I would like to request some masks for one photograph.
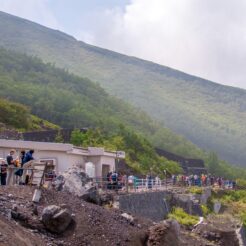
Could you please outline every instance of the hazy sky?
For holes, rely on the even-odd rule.
[[[34,21],[49,27],[63,31],[74,36],[78,39],[95,45],[149,60],[181,70],[185,72],[225,84],[246,88],[246,0],[230,0],[0,0],[0,10]]]

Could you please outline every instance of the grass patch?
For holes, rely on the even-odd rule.
[[[246,189],[246,180],[244,179],[237,179],[236,182],[238,187],[244,189]]]
[[[246,228],[246,211],[240,213],[240,217],[242,221],[244,227]]]
[[[203,188],[194,186],[192,188],[191,186],[188,190],[189,193],[196,194],[200,194],[200,196],[203,192]]]
[[[205,217],[209,214],[211,213],[211,209],[206,205],[201,205],[202,212],[204,217]]]
[[[219,200],[225,208],[227,212],[228,212],[234,216],[236,218],[240,219],[245,227],[246,227],[246,190],[242,189],[243,190],[226,190],[222,192],[213,192],[213,200]]]
[[[171,213],[169,213],[168,218],[177,220],[181,225],[190,226],[192,226],[196,224],[199,220],[198,216],[194,216],[189,214],[185,212],[182,208],[176,207],[177,208],[173,208]]]
[[[226,203],[231,202],[239,202],[246,203],[246,190],[235,190],[237,191],[231,190],[227,190],[229,191],[225,191],[225,193],[221,198],[222,202]]]

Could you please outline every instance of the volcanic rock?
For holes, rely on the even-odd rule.
[[[52,231],[50,232],[59,233],[57,234],[64,232],[68,227],[72,220],[71,211],[70,212],[68,208],[63,209],[60,207],[55,205],[52,205],[45,207],[42,213],[42,217],[41,219],[43,223],[47,230]]]
[[[148,236],[147,246],[159,246],[163,245],[176,246],[180,245],[179,238],[180,230],[180,226],[177,221],[172,220],[168,220],[157,224],[151,227],[150,228],[148,232],[149,235]]]
[[[85,197],[95,191],[95,187],[93,186],[91,181],[87,174],[84,171],[84,170],[76,166],[75,166],[71,168],[70,168],[65,172],[57,177],[53,184],[56,190],[61,191],[67,191],[70,193],[79,197]]]

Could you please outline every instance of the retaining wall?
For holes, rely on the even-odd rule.
[[[200,204],[206,204],[208,199],[211,195],[211,189],[207,188],[202,195],[179,193],[171,191],[152,191],[140,193],[135,193],[125,194],[114,197],[114,206],[119,209],[138,216],[143,217],[150,219],[154,221],[160,221],[166,218],[168,213],[171,211],[172,207],[180,207],[184,209],[188,213],[194,215],[203,216],[202,210]]]
[[[167,215],[170,210],[170,201],[172,197],[171,193],[167,191],[157,191],[155,192],[136,193],[132,194],[121,195],[117,197],[117,205],[119,209],[126,211],[135,215],[137,215],[143,217],[148,218],[154,221],[160,221],[164,219]]]

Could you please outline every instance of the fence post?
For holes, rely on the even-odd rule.
[[[126,193],[128,193],[128,175],[126,175]]]

